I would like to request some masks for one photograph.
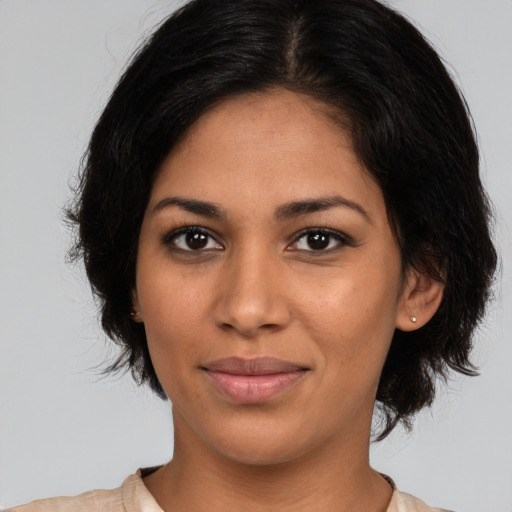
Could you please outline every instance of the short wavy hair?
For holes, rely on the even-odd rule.
[[[121,348],[120,356],[106,371],[129,369],[138,383],[147,382],[162,399],[166,397],[152,364],[143,325],[131,321],[131,292],[134,286],[138,237],[151,186],[159,166],[190,126],[213,105],[234,95],[280,88],[306,94],[330,106],[342,129],[350,133],[357,156],[382,190],[405,268],[414,267],[444,283],[444,298],[434,317],[423,327],[410,333],[396,330],[381,376],[376,399],[384,420],[379,438],[385,437],[399,421],[407,426],[415,413],[433,402],[437,375],[446,378],[449,369],[470,375],[477,373],[470,359],[474,331],[483,317],[498,259],[490,235],[491,210],[479,176],[479,156],[471,118],[464,99],[432,46],[406,18],[376,0],[192,0],[165,20],[137,52],[115,88],[95,128],[83,163],[74,201],[67,211],[68,217],[78,228],[72,258],[83,258],[92,289],[99,300],[103,329]]]

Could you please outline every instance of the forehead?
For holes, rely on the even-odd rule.
[[[325,149],[317,144],[327,136],[330,143],[340,147],[353,149],[350,134],[341,128],[341,123],[335,122],[334,108],[307,95],[278,88],[266,91],[242,94],[221,101],[209,109],[189,129],[174,151],[185,151],[192,146],[195,152],[201,146],[207,149],[206,142],[222,143],[234,146],[241,143],[246,147],[264,147],[266,154],[279,144],[282,150],[287,148],[298,151],[302,149],[312,151]],[[337,115],[340,121],[344,116]]]
[[[167,157],[157,175],[151,201],[153,205],[164,194],[183,195],[218,202],[238,199],[240,205],[255,205],[272,200],[276,203],[307,197],[339,195],[385,209],[380,189],[368,173],[353,150],[350,135],[335,122],[328,106],[308,96],[278,89],[274,91],[242,95],[222,101],[207,112],[194,124]]]

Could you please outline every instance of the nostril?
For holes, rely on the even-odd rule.
[[[240,336],[249,338],[268,333],[276,332],[282,329],[285,325],[285,323],[246,323],[244,324],[240,322],[220,322],[222,323],[217,323],[220,329],[226,332],[236,332]]]

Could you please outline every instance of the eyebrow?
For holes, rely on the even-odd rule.
[[[366,210],[359,204],[340,196],[329,196],[325,197],[307,199],[286,203],[278,207],[275,212],[275,218],[279,221],[287,220],[307,214],[323,211],[337,207],[342,207],[351,209],[362,215],[368,222],[372,223],[372,219]],[[167,197],[158,202],[152,210],[153,214],[157,213],[165,208],[175,206],[185,211],[206,217],[216,219],[226,219],[227,215],[226,211],[218,205],[214,203],[205,201],[178,197]]]
[[[225,211],[219,206],[214,203],[198,200],[181,198],[179,197],[167,197],[158,202],[153,209],[151,213],[156,213],[167,207],[176,206],[181,209],[188,212],[210,218],[217,219],[225,219],[227,216]]]
[[[277,208],[274,216],[279,220],[285,220],[300,216],[301,215],[323,211],[336,207],[342,207],[351,209],[362,215],[368,222],[372,223],[372,219],[366,210],[359,204],[353,201],[347,199],[341,196],[330,196],[326,197],[308,199],[287,203]]]

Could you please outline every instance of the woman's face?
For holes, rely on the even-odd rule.
[[[196,122],[164,162],[156,178],[140,232],[134,305],[144,322],[152,361],[161,383],[172,402],[178,442],[189,442],[220,456],[247,463],[263,464],[287,461],[324,449],[367,448],[371,417],[379,377],[397,322],[407,316],[400,254],[388,218],[382,192],[357,160],[348,137],[322,113],[323,105],[310,98],[280,89],[267,93],[244,95],[221,103]]]

